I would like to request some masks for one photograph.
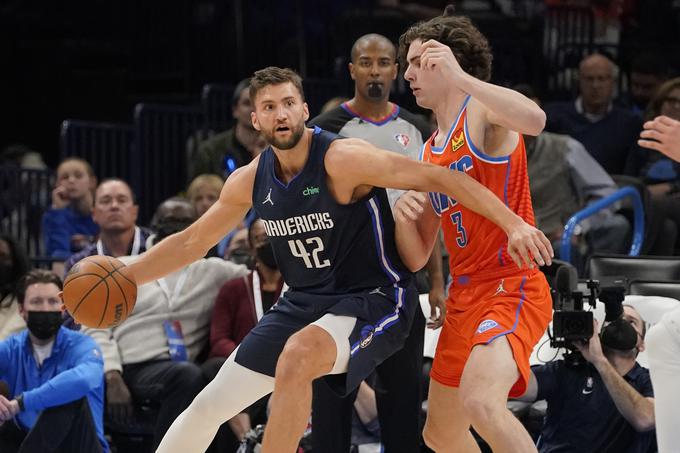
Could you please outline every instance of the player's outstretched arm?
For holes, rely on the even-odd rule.
[[[158,279],[191,263],[205,256],[208,250],[218,242],[242,221],[251,205],[252,193],[258,158],[250,164],[235,171],[224,184],[218,201],[202,216],[191,225],[181,232],[171,235],[155,245],[128,266],[133,273],[138,285]]]
[[[550,242],[541,231],[523,221],[523,219],[510,210],[499,198],[484,186],[464,173],[426,163],[414,161],[404,156],[380,149],[360,139],[347,139],[334,142],[325,158],[326,170],[333,179],[344,186],[359,187],[363,185],[412,190],[420,192],[436,192],[443,193],[456,200],[468,208],[485,217],[502,229],[508,236],[508,252],[520,268],[525,264],[531,266],[534,259],[538,265],[550,264],[553,253]]]
[[[487,111],[487,122],[523,134],[537,136],[545,126],[546,116],[542,109],[534,102],[516,91],[486,82],[478,79],[464,71],[448,46],[442,44],[435,40],[428,40],[423,44],[420,62],[421,66],[431,70],[441,71],[454,87],[471,95],[473,99],[483,104]]]
[[[650,121],[645,122],[643,131],[641,132],[638,144],[643,147],[659,151],[675,161],[680,162],[680,122],[664,115],[660,115]]]

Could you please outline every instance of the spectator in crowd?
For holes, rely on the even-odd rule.
[[[218,258],[208,258],[199,260],[164,278],[139,287],[134,310],[124,324],[110,329],[85,329],[86,333],[92,336],[102,348],[107,388],[107,413],[114,422],[126,423],[133,414],[133,402],[150,401],[160,406],[154,433],[154,449],[174,419],[182,412],[206,384],[200,366],[194,363],[208,344],[210,319],[215,298],[223,282],[247,274],[246,268]],[[172,198],[160,204],[154,216],[156,233],[151,242],[156,243],[168,236],[184,229],[196,219],[196,213],[189,201],[179,198]],[[121,257],[122,262],[129,263],[136,257]]]
[[[4,339],[10,335],[18,332],[26,328],[25,322],[19,311],[16,295],[17,284],[19,280],[29,269],[29,262],[28,258],[21,247],[13,237],[5,234],[0,234],[0,340]]]
[[[80,252],[73,255],[65,264],[66,272],[77,262],[85,257],[95,255],[106,255],[115,257],[126,256],[134,256],[146,251],[148,239],[150,235],[149,231],[136,225],[138,213],[138,208],[135,195],[126,181],[112,177],[101,182],[95,191],[94,208],[91,216],[100,229],[99,238],[97,242],[88,246]]]
[[[98,182],[90,164],[83,159],[71,157],[61,162],[57,169],[56,185],[52,193],[52,199],[50,209],[43,215],[42,224],[46,252],[48,256],[64,261],[69,258],[72,254],[81,250],[94,241],[99,229],[92,219],[93,201],[93,192]]]
[[[273,251],[266,234],[263,222],[258,219],[253,222],[248,230],[248,241],[251,255],[254,257],[255,267],[254,271],[243,277],[226,282],[220,290],[216,300],[211,322],[209,359],[203,366],[207,379],[211,380],[215,377],[221,366],[260,319],[274,304],[284,290],[284,282],[273,255]],[[253,426],[251,419],[263,419],[265,403],[261,401],[251,406],[248,411],[234,417],[229,424],[237,440],[241,440]]]
[[[626,173],[644,180],[653,195],[660,197],[675,193],[680,190],[680,173],[676,164],[673,160],[656,151],[639,147],[631,155],[627,163]],[[651,101],[645,119],[650,121],[659,116],[664,116],[676,120],[680,120],[680,78],[674,78],[664,83],[659,89]]]
[[[17,297],[21,314],[27,324],[27,329],[0,342],[0,379],[8,383],[11,397],[0,396],[0,449],[3,453],[64,452],[107,452],[109,448],[103,433],[103,413],[104,387],[102,354],[94,341],[85,335],[61,327],[62,319],[62,303],[59,296],[62,286],[60,278],[54,273],[43,270],[32,270],[21,279],[17,289]]]
[[[253,127],[251,119],[251,114],[253,110],[249,93],[249,79],[244,79],[235,86],[232,101],[232,112],[236,123],[234,127],[224,132],[215,135],[199,144],[192,164],[193,176],[208,173],[222,175],[225,179],[236,169],[248,163],[265,148],[266,143],[260,132]]]
[[[626,173],[641,178],[651,193],[654,204],[671,219],[680,231],[680,165],[660,152],[653,149],[636,146],[629,157],[626,168]],[[674,78],[664,83],[650,102],[646,117],[646,121],[651,121],[660,116],[674,120],[680,120],[680,78]],[[666,254],[672,254],[673,250],[669,250]],[[675,249],[680,248],[676,242]]]
[[[187,197],[196,210],[198,217],[202,216],[218,199],[224,182],[218,175],[212,174],[201,174],[193,179],[189,185],[187,191]]]
[[[218,199],[224,182],[219,176],[212,174],[202,174],[193,179],[187,190],[187,195],[189,200],[197,211],[198,217],[202,216]],[[251,210],[246,217],[240,227],[235,229],[226,236],[207,253],[206,257],[224,257],[228,246],[234,236],[238,230],[249,226],[253,219],[255,212]]]
[[[248,228],[243,227],[236,230],[228,244],[224,255],[225,259],[229,260],[238,264],[243,264],[249,267],[252,267],[252,255],[248,240]]]
[[[575,345],[588,363],[578,366],[569,365],[563,359],[533,367],[526,393],[519,399],[526,401],[546,400],[548,405],[546,417],[538,445],[539,452],[570,451],[584,453],[594,452],[647,453],[654,441],[654,400],[649,371],[636,362],[637,354],[644,350],[645,325],[638,312],[630,306],[624,306],[623,321],[603,327],[603,334],[598,335],[598,326],[595,322],[593,335],[588,342],[580,342]]]
[[[611,177],[597,162],[578,141],[566,135],[547,132],[543,132],[536,137],[524,136],[531,193],[537,225],[553,243],[553,249],[559,251],[565,224],[572,215],[590,203],[617,191],[618,187]],[[579,234],[574,238],[577,246],[574,256],[578,255],[585,259],[585,252],[599,252],[624,253],[628,248],[630,225],[627,219],[622,215],[615,213],[614,209],[606,209],[580,224]],[[521,85],[514,88],[540,105],[539,101],[531,87]],[[578,267],[582,270],[584,263],[579,260]],[[585,237],[590,247],[586,246]]]
[[[600,54],[594,54],[582,59],[579,68],[579,82],[580,94],[575,101],[547,104],[545,108],[547,116],[546,131],[568,135],[580,142],[603,168],[610,174],[622,174],[625,168],[627,156],[631,147],[635,143],[641,127],[641,121],[631,112],[613,105],[613,98],[616,79],[616,67],[607,57]]]
[[[379,147],[417,159],[425,137],[430,136],[427,122],[389,100],[391,87],[398,74],[395,45],[383,35],[369,34],[359,38],[352,47],[349,72],[356,85],[353,98],[313,119],[308,123],[343,136],[364,139]],[[425,321],[421,311],[417,310],[410,335],[403,348],[376,368],[378,378],[376,383],[381,430],[385,434],[386,451],[416,451],[420,444],[420,434],[422,357]],[[315,451],[332,452],[344,452],[349,451],[353,402],[356,394],[340,399],[322,379],[314,382],[313,417],[313,442]],[[441,311],[445,298],[440,247],[435,247],[435,251],[427,267],[430,274],[430,302],[434,315],[438,307]],[[403,192],[389,189],[387,193],[392,206]],[[403,395],[394,399],[395,394]]]
[[[641,119],[644,116],[649,103],[657,92],[662,83],[668,79],[669,75],[668,58],[655,51],[644,51],[635,56],[631,64],[630,75],[630,87],[629,92],[619,98],[618,102],[622,107],[627,108]]]
[[[14,144],[4,148],[0,154],[0,165],[10,165],[25,169],[43,170],[47,168],[40,153],[23,144]]]

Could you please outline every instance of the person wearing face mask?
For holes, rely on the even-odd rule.
[[[0,342],[0,379],[8,382],[10,397],[0,396],[0,450],[4,453],[55,452],[109,452],[109,447],[103,433],[104,376],[102,353],[96,343],[86,335],[62,327],[62,303],[59,295],[63,284],[56,274],[43,270],[32,270],[19,280],[17,291],[20,313],[29,328]]]
[[[226,282],[221,288],[215,302],[211,325],[210,340],[211,346],[208,360],[203,367],[207,378],[211,380],[216,376],[221,366],[260,319],[274,304],[286,286],[276,263],[272,247],[266,234],[262,220],[256,219],[248,229],[247,239],[251,254],[254,258],[255,268],[249,275]],[[263,418],[266,404],[262,400],[228,421],[233,434],[232,445],[225,446],[224,451],[233,451],[233,442],[244,438],[245,434]]]
[[[537,447],[540,452],[575,452],[644,453],[650,450],[655,438],[654,396],[649,371],[636,362],[637,354],[645,349],[645,324],[637,311],[631,306],[623,305],[623,317],[604,327],[600,335],[597,321],[594,322],[594,334],[589,341],[575,345],[588,363],[581,366],[568,366],[562,359],[532,368],[527,392],[518,400],[532,402],[545,399],[548,405],[545,421]]]
[[[164,278],[139,286],[135,308],[124,324],[110,329],[85,329],[84,332],[94,338],[103,351],[107,398],[107,415],[114,424],[126,424],[134,418],[134,403],[149,401],[160,405],[154,431],[154,449],[174,419],[185,409],[207,382],[197,361],[207,347],[210,330],[210,319],[216,295],[224,282],[248,274],[247,268],[219,258],[203,258]],[[166,237],[183,230],[197,218],[195,209],[187,199],[176,197],[165,201],[157,208],[151,223],[155,235],[150,236],[150,242],[156,244]],[[137,256],[120,257],[125,264],[133,262]]]

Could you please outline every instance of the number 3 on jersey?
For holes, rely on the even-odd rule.
[[[324,250],[324,245],[320,237],[313,237],[306,240],[305,243],[316,247],[311,252],[307,252],[305,245],[302,240],[297,239],[288,241],[289,246],[292,254],[296,257],[302,258],[307,268],[322,268],[330,266],[330,262],[327,258],[321,262],[319,257],[319,253]],[[313,264],[310,258],[310,254],[313,259]]]
[[[456,228],[457,234],[456,241],[459,247],[464,248],[467,244],[467,236],[466,231],[463,225],[463,220],[461,211],[457,211],[450,215],[452,221]]]

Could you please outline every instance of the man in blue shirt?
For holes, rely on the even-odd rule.
[[[29,328],[0,342],[0,378],[9,384],[9,399],[0,395],[0,451],[9,453],[48,452],[81,452],[107,453],[109,449],[103,434],[103,413],[104,387],[102,354],[95,341],[85,335],[62,327],[62,304],[59,294],[63,283],[54,273],[42,270],[32,270],[20,280],[17,291],[20,312]]]
[[[635,309],[625,305],[623,318],[631,324],[637,333],[637,343],[634,349],[623,351],[602,345],[597,334],[586,343],[576,345],[589,363],[578,366],[570,366],[561,360],[533,367],[527,391],[520,399],[526,401],[546,400],[548,405],[545,421],[537,447],[541,453],[606,453],[646,453],[654,441],[654,400],[649,371],[636,362],[637,354],[644,349],[644,323]]]

